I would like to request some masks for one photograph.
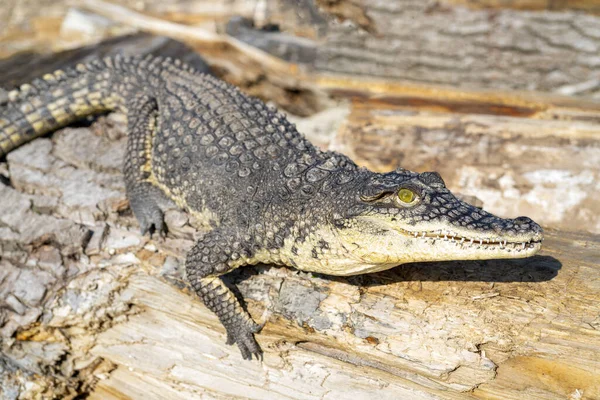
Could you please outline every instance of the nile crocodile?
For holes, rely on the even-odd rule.
[[[186,259],[187,280],[209,309],[217,315],[227,331],[229,344],[237,343],[244,358],[260,357],[261,350],[254,337],[259,328],[220,277],[241,266],[268,263],[291,266],[300,270],[343,276],[380,271],[408,262],[529,257],[541,248],[542,228],[529,218],[502,219],[458,199],[448,190],[437,172],[416,173],[401,168],[389,173],[375,173],[359,167],[345,155],[320,150],[307,141],[281,113],[213,76],[199,73],[178,61],[154,57],[111,57],[46,75],[9,93],[8,100],[0,108],[0,157],[28,141],[88,116],[113,110],[120,110],[127,116],[128,140],[124,170],[127,196],[143,233],[164,232],[163,205],[170,200],[196,217],[211,221],[213,229],[194,244]]]

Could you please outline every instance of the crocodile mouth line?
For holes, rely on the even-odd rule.
[[[501,240],[497,238],[468,238],[452,232],[437,231],[433,232],[429,231],[410,231],[398,228],[394,229],[405,235],[420,239],[427,240],[435,243],[435,241],[442,241],[456,244],[462,248],[465,247],[480,248],[492,250],[498,248],[502,250],[513,251],[523,251],[540,247],[543,239],[541,238],[533,238],[526,240],[522,240],[518,241],[505,239]]]

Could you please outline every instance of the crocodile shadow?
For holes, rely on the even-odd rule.
[[[345,278],[348,283],[363,286],[373,286],[384,285],[397,282],[420,281],[429,281],[436,282],[447,281],[525,283],[541,282],[548,281],[557,276],[558,272],[562,267],[562,263],[554,257],[539,255],[528,258],[514,259],[502,259],[467,261],[424,262],[403,264],[392,269],[376,273]],[[332,279],[337,280],[338,276]]]
[[[513,259],[502,259],[467,261],[422,262],[403,264],[388,270],[375,273],[344,277],[313,273],[314,276],[320,279],[345,283],[357,286],[368,287],[386,285],[402,282],[421,281],[441,282],[446,281],[524,283],[544,282],[555,278],[562,267],[562,263],[554,257],[542,255],[537,255],[529,258]],[[241,268],[230,273],[227,280],[231,282],[240,283],[262,270],[272,268],[283,268],[278,266],[260,265],[253,268]]]

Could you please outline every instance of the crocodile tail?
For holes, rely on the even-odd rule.
[[[128,58],[118,56],[110,58],[100,59],[65,70],[58,70],[8,93],[8,100],[4,104],[0,103],[0,159],[16,148],[38,137],[91,115],[101,114],[123,105],[123,90],[126,86],[121,73],[149,61],[133,57]]]
[[[115,108],[118,103],[117,98],[111,92],[112,72],[106,68],[106,60],[98,60],[88,64],[79,64],[74,68],[65,71],[59,70],[35,80],[29,84],[24,84],[18,89],[9,92],[7,102],[0,106],[0,158],[16,148],[38,137],[86,117],[102,113]]]
[[[10,92],[7,101],[0,104],[0,159],[14,149],[38,137],[91,115],[97,115],[117,108],[126,112],[126,99],[142,92],[147,95],[155,92],[159,74],[166,69],[173,73],[197,73],[193,69],[177,60],[149,55],[128,57],[118,55],[78,65],[69,69],[56,71]]]

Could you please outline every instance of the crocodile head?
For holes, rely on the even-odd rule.
[[[403,263],[426,261],[461,260],[474,260],[530,257],[540,250],[543,235],[542,228],[528,217],[520,217],[513,219],[503,219],[486,212],[459,199],[448,190],[439,174],[434,172],[416,173],[400,169],[386,174],[366,173],[358,186],[352,189],[359,192],[347,197],[353,199],[344,212],[339,212],[332,224],[333,233],[343,248],[349,249],[355,259],[353,264],[347,264],[328,272],[337,275],[350,275],[381,270]]]

